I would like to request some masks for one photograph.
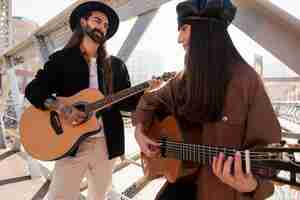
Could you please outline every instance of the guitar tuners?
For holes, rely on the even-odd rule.
[[[286,140],[282,140],[281,139],[280,144],[282,147],[286,145],[287,143],[287,141]]]
[[[282,140],[282,141],[279,142],[281,143],[275,143],[269,144],[266,146],[270,148],[274,148],[283,147],[286,143],[286,141]]]

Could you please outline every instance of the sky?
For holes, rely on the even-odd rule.
[[[40,25],[42,25],[65,9],[67,7],[77,0],[12,0],[13,10],[12,9],[13,16],[19,16],[36,21]],[[249,38],[243,33],[233,26],[229,28],[230,33],[235,37],[234,41],[238,41],[239,45],[238,48],[243,56],[248,62],[253,63],[253,54],[249,54],[249,52],[255,52],[263,55],[264,59],[264,64],[267,66],[272,66],[277,65],[276,69],[269,69],[265,71],[268,76],[277,76],[281,74],[285,74],[289,75],[294,76],[295,74],[289,70],[286,66],[277,59],[273,57],[270,53],[261,47]],[[158,15],[160,20],[154,19],[152,23],[155,24],[154,33],[149,34],[145,34],[144,41],[139,43],[142,43],[143,45],[138,45],[137,50],[139,46],[140,46],[140,49],[144,49],[150,46],[147,41],[161,39],[161,30],[165,28],[165,24],[173,23],[176,28],[176,20],[170,21],[164,21],[166,15],[174,15],[174,19],[176,19],[175,6],[176,1],[173,2],[171,6],[163,6],[160,11]],[[300,0],[271,0],[274,4],[278,6],[287,11],[296,17],[300,18],[300,12],[298,11],[300,4]],[[169,36],[173,40],[164,41],[164,47],[172,48],[179,45],[176,44],[176,34]],[[166,62],[165,65],[174,65],[174,63]],[[125,29],[123,26],[123,31],[127,32],[130,30],[124,30]],[[167,54],[164,56],[173,56],[168,54]],[[175,29],[173,33],[176,33]],[[177,63],[178,60],[175,59]]]
[[[45,23],[50,19],[59,13],[68,6],[77,1],[75,0],[12,0],[13,9],[12,13],[16,16],[22,16],[35,21],[40,25],[44,24]],[[286,10],[295,16],[299,18],[300,18],[299,5],[300,5],[299,0],[269,0],[272,2],[276,5]]]
[[[28,19],[34,20],[36,22],[40,25],[42,25],[52,18],[58,14],[63,10],[73,3],[77,1],[75,0],[12,0],[12,8],[13,6],[12,12],[13,16],[19,16],[24,17]]]
[[[300,4],[299,0],[271,0],[271,2],[283,9],[287,11],[298,18],[300,18],[299,6]]]

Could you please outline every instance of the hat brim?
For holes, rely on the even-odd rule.
[[[107,39],[111,38],[116,32],[118,30],[119,24],[119,18],[117,14],[112,8],[105,4],[97,1],[90,1],[82,4],[81,4],[74,9],[70,16],[70,20],[69,21],[71,30],[74,31],[74,30],[80,21],[80,19],[84,16],[89,12],[95,11],[99,11],[103,13],[107,16],[109,24],[109,27],[107,31],[106,38]]]

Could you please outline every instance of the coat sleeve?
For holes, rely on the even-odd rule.
[[[55,56],[50,56],[48,61],[45,63],[44,67],[37,72],[34,79],[26,86],[25,92],[25,96],[29,101],[29,102],[37,108],[44,110],[47,108],[44,105],[44,101],[48,98],[55,98],[54,94],[57,92],[57,88],[59,87],[59,68],[60,68],[58,60]]]
[[[279,143],[281,139],[281,128],[276,116],[269,98],[265,90],[262,80],[258,76],[254,84],[250,87],[253,87],[249,90],[254,92],[251,95],[249,104],[246,125],[246,130],[244,146],[246,148],[251,148],[255,146],[264,146],[271,143]],[[274,186],[270,181],[259,179],[259,187],[252,195],[254,199],[259,200],[265,199],[270,196],[271,196],[274,190]]]
[[[175,113],[175,105],[174,90],[176,83],[177,82],[175,78],[170,80],[166,83],[156,90],[148,93],[145,93],[142,97],[137,107],[136,116],[136,123],[141,123],[145,129],[147,132],[147,130],[151,125],[153,121],[154,117],[166,116]]]

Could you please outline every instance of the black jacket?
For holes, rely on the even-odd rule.
[[[64,49],[56,52],[50,56],[48,61],[45,63],[44,68],[38,71],[35,77],[27,86],[25,92],[26,98],[36,107],[40,109],[46,109],[44,106],[44,101],[48,98],[58,96],[66,97],[74,95],[80,91],[89,87],[89,67],[83,56],[79,47],[74,47],[76,48]],[[124,127],[121,115],[120,110],[129,111],[133,111],[137,104],[140,95],[136,95],[110,107],[110,108],[100,112],[103,120],[105,136],[108,150],[109,157],[110,159],[124,154]],[[124,63],[116,57],[112,57],[111,62],[113,74],[113,93],[122,90],[131,86],[128,72]],[[103,76],[98,65],[98,77],[99,89],[103,94]]]

